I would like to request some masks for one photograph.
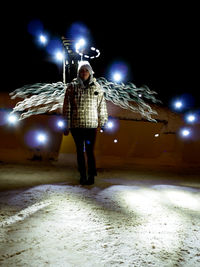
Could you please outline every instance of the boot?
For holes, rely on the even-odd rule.
[[[87,183],[87,179],[86,175],[81,175],[80,180],[80,184],[82,185],[86,185]]]
[[[90,175],[88,176],[87,185],[91,185],[94,184],[94,175]]]

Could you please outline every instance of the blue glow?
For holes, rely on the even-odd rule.
[[[45,143],[47,141],[47,137],[46,134],[42,133],[38,133],[40,134],[37,134],[37,139],[39,143]]]
[[[86,44],[86,43],[85,39],[82,38],[80,39],[76,42],[75,47],[77,49],[79,49],[85,46]]]
[[[197,117],[193,114],[190,114],[186,115],[186,120],[188,123],[192,123],[196,121]]]
[[[184,109],[185,110],[191,109],[194,105],[194,97],[192,95],[188,94],[182,94],[181,96],[177,97],[177,98],[172,100],[172,102],[171,106],[174,110],[181,111]]]
[[[112,127],[113,129],[113,122],[109,121],[108,121],[106,125],[106,127],[111,129]]]
[[[66,34],[66,36],[70,39],[76,40],[81,38],[81,36],[83,36],[88,39],[90,34],[90,32],[88,28],[84,23],[80,22],[76,22],[72,24],[68,30]]]
[[[60,39],[53,39],[49,41],[47,46],[46,47],[47,52],[52,56],[56,56],[54,55],[59,52],[62,53],[61,50],[62,52],[62,43]]]
[[[43,24],[40,20],[36,19],[31,21],[28,24],[28,31],[31,35],[35,36],[39,36],[43,31]]]
[[[113,75],[113,80],[117,82],[120,82],[122,80],[122,76],[119,72],[115,72]]]
[[[18,119],[18,117],[16,115],[12,114],[10,115],[8,115],[7,119],[9,123],[14,125],[15,124],[17,123]]]
[[[60,128],[64,128],[64,122],[61,120],[57,122],[58,127]]]
[[[47,40],[47,36],[43,35],[42,33],[39,37],[39,39],[40,43],[45,44],[43,45],[47,44],[48,38]]]
[[[64,56],[62,52],[60,51],[56,51],[55,53],[55,57],[57,61],[62,61]]]
[[[176,101],[174,104],[174,105],[176,109],[180,109],[183,105],[182,101]]]
[[[128,72],[128,68],[127,63],[119,61],[121,62],[116,62],[111,65],[109,72],[110,79],[115,81],[116,82],[120,82],[124,80],[125,79],[127,79]]]

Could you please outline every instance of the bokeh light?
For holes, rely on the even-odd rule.
[[[18,122],[18,118],[17,115],[13,114],[9,115],[8,114],[7,120],[9,123],[14,125],[15,124]]]
[[[109,76],[109,79],[115,82],[121,82],[125,80],[127,80],[128,76],[128,66],[125,62],[119,61],[112,63],[109,68],[109,71],[107,71]]]
[[[80,22],[74,22],[69,28],[66,33],[67,38],[74,40],[80,40],[83,36],[85,37],[83,38],[90,39],[90,32],[88,28],[84,23]]]
[[[182,137],[186,138],[190,136],[191,136],[191,130],[188,128],[184,128],[180,130],[180,133]]]
[[[57,126],[60,128],[64,128],[65,125],[63,121],[61,120],[60,119],[57,123]]]
[[[122,80],[122,76],[121,73],[117,72],[116,72],[114,73],[113,74],[113,80],[116,82],[120,82]]]
[[[185,119],[188,123],[192,123],[196,122],[197,118],[198,117],[194,114],[186,114]]]
[[[46,45],[48,40],[47,36],[43,34],[42,33],[39,37],[40,44],[41,43],[44,45]]]
[[[39,143],[45,143],[47,141],[47,137],[44,133],[40,133],[37,135],[37,139]]]
[[[40,36],[43,31],[44,27],[43,28],[43,23],[38,19],[33,19],[35,20],[31,20],[28,24],[28,32],[32,35],[36,37],[36,36]]]

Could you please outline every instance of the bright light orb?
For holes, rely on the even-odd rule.
[[[153,136],[158,137],[159,137],[159,134],[156,134]]]
[[[108,122],[107,124],[107,128],[112,128],[113,126],[113,122]]]
[[[47,139],[46,135],[44,134],[38,134],[37,139],[39,142],[40,143],[45,143]]]
[[[119,141],[116,139],[114,139],[114,143],[117,143]]]
[[[59,52],[56,52],[55,56],[58,61],[62,61],[64,57],[63,54],[64,53],[57,51]]]
[[[183,105],[181,101],[176,101],[175,104],[175,108],[180,109]]]
[[[194,122],[196,119],[195,115],[194,115],[191,114],[187,116],[186,119],[188,122]]]
[[[118,82],[122,80],[122,75],[118,72],[117,72],[113,74],[113,77],[114,81]]]
[[[47,39],[46,36],[42,35],[40,35],[39,40],[40,38],[40,42],[43,44],[46,44],[47,43]]]
[[[83,46],[87,43],[86,42],[83,38],[81,38],[78,43],[81,45],[79,46]]]
[[[75,44],[76,50],[80,49],[80,48],[85,46],[86,42],[82,37],[76,44],[76,46]]]
[[[191,132],[189,129],[184,129],[181,131],[181,135],[184,137],[186,137],[190,136]]]
[[[15,115],[9,115],[8,118],[8,122],[12,124],[16,124],[17,122],[17,116]]]
[[[57,125],[59,126],[57,127],[63,128],[64,126],[64,122],[60,120],[61,121],[58,121]]]

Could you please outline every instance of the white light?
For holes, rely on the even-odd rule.
[[[107,125],[108,128],[112,128],[113,127],[113,123],[112,122],[108,122]]]
[[[139,97],[142,97],[142,94],[139,94]]]
[[[79,43],[80,46],[84,46],[86,43],[86,41],[82,38],[81,38],[78,43]]]
[[[186,119],[187,119],[188,122],[194,122],[196,119],[197,118],[193,115],[188,115]]]
[[[37,139],[40,143],[44,143],[46,140],[46,135],[42,134],[38,134]]]
[[[11,124],[15,124],[17,121],[17,116],[15,115],[10,115],[8,116],[8,120]]]
[[[182,106],[182,102],[181,101],[177,101],[175,104],[176,109],[177,108],[181,108]]]
[[[86,42],[82,37],[75,45],[76,50],[78,50],[82,47],[85,46]]]
[[[113,77],[114,81],[119,82],[122,78],[121,74],[117,72],[113,74]]]
[[[57,52],[55,56],[56,56],[56,59],[60,61],[63,60],[63,53],[59,52]]]
[[[63,128],[64,126],[64,122],[62,121],[58,121],[57,125],[59,126],[57,127]]]
[[[157,137],[160,135],[158,134],[153,135],[156,137]]]
[[[40,35],[40,42],[44,44],[47,43],[47,39],[44,35]]]
[[[114,139],[114,143],[117,143],[119,141],[116,139]]]
[[[101,128],[100,132],[102,133],[103,131]]]
[[[182,136],[185,137],[189,136],[191,133],[189,129],[183,129],[181,132]]]

